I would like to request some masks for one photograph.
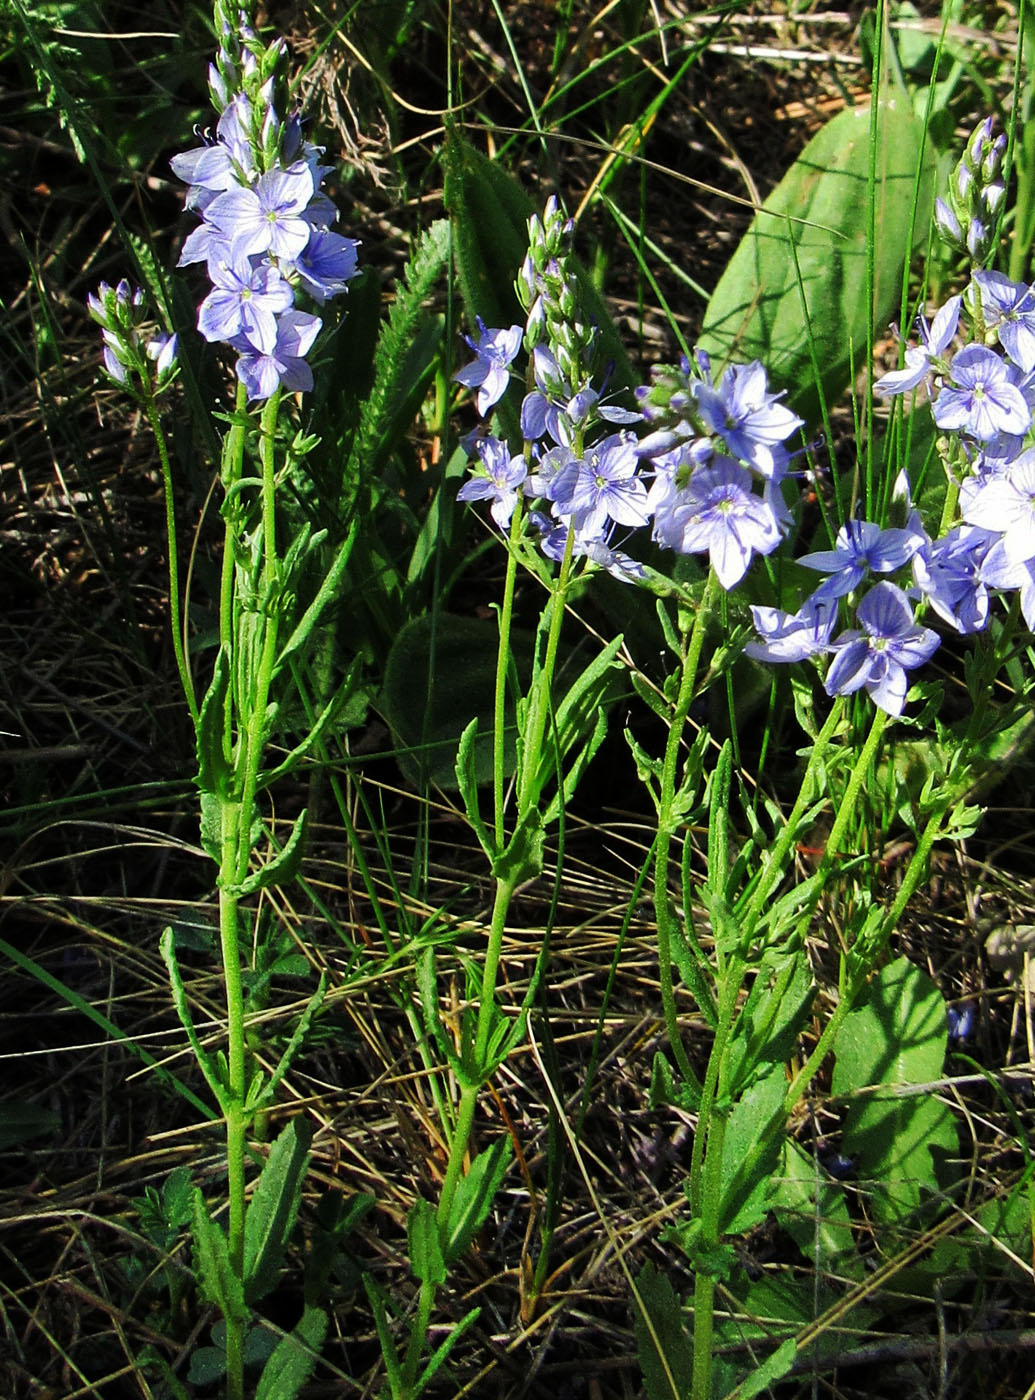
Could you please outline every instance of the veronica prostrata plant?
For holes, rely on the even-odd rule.
[[[316,441],[302,427],[302,394],[314,387],[309,355],[324,324],[326,309],[357,271],[356,242],[331,230],[338,213],[320,186],[330,167],[320,164],[321,150],[303,137],[300,113],[282,114],[283,42],[261,43],[245,11],[217,0],[214,17],[221,44],[209,72],[209,91],[219,120],[200,145],[174,158],[173,169],[188,184],[187,205],[202,220],[186,239],[179,265],[204,264],[210,286],[198,304],[197,329],[205,339],[230,348],[237,387],[223,437],[219,474],[224,531],[215,658],[201,691],[183,622],[172,471],[157,400],[176,375],[177,338],[145,332],[144,295],[123,282],[90,298],[90,313],[103,329],[105,371],[145,406],[158,444],[166,492],[172,633],[179,671],[196,734],[202,846],[216,866],[227,1051],[210,1053],[195,1030],[170,928],[160,940],[177,1012],[226,1126],[225,1225],[195,1188],[191,1216],[195,1268],[201,1288],[223,1315],[225,1392],[233,1400],[245,1395],[245,1348],[267,1360],[255,1394],[290,1398],[301,1388],[314,1367],[328,1320],[321,1308],[308,1306],[295,1326],[272,1348],[252,1338],[254,1308],[276,1285],[296,1216],[308,1158],[309,1132],[297,1118],[274,1143],[248,1197],[249,1134],[259,1114],[271,1104],[323,997],[322,982],[271,1072],[261,1069],[246,1043],[243,955],[250,901],[262,891],[292,880],[303,852],[308,812],[298,811],[284,840],[274,838],[264,793],[306,759],[341,706],[339,690],[301,736],[282,719],[294,691],[296,665],[327,606],[340,592],[352,536],[329,559],[319,550],[324,538],[306,525],[286,532],[281,487]]]
[[[713,1357],[716,1290],[736,1261],[725,1239],[762,1219],[788,1123],[863,993],[939,838],[972,830],[977,812],[966,803],[995,725],[1014,724],[987,704],[996,676],[1017,656],[1019,615],[1035,624],[1035,450],[1025,448],[1035,406],[1035,307],[1030,289],[981,266],[993,257],[1006,142],[986,121],[971,138],[936,215],[936,229],[972,263],[969,286],[920,327],[921,343],[874,386],[880,399],[923,391],[937,428],[935,463],[925,463],[922,504],[915,503],[908,467],[892,474],[873,520],[851,512],[836,522],[822,502],[826,547],[798,550],[789,578],[821,578],[796,607],[749,604],[757,639],[728,635],[730,594],[742,587],[787,598],[777,551],[790,554],[802,533],[801,475],[817,481],[809,450],[793,445],[804,423],[771,389],[761,361],[715,368],[703,350],[653,370],[631,399],[608,393],[607,368],[594,361],[601,329],[586,314],[570,259],[572,228],[554,199],[529,224],[529,250],[516,282],[526,326],[478,327],[474,361],[455,376],[472,391],[483,420],[502,401],[526,351],[519,441],[501,438],[485,423],[468,436],[474,469],[459,498],[485,502],[510,551],[500,624],[493,821],[483,822],[462,746],[458,772],[469,818],[497,874],[497,898],[469,1092],[500,1062],[491,1053],[496,948],[515,883],[537,873],[545,814],[539,800],[550,742],[551,695],[564,602],[574,582],[603,569],[629,586],[654,591],[677,667],[660,694],[634,675],[636,688],[669,728],[664,753],[654,757],[630,736],[636,764],[655,806],[654,887],[662,1003],[670,1053],[655,1062],[653,1097],[697,1115],[687,1194],[690,1222],[671,1231],[694,1268],[693,1327],[684,1373],[693,1400],[710,1398],[724,1373]],[[846,878],[837,863],[865,816],[889,724],[904,720],[911,693],[925,696],[927,723],[937,722],[938,688],[911,686],[949,634],[967,639],[968,716],[954,730],[945,771],[931,771],[911,813],[917,839],[896,894],[887,908],[851,879],[838,1001],[809,1057],[788,1080],[784,1062],[813,1002],[804,939],[823,891]],[[819,671],[821,703],[805,670],[794,676],[795,709],[811,743],[790,811],[738,792],[731,740],[685,739],[692,703],[739,655],[761,665],[809,665]],[[507,811],[502,744],[509,625],[519,564],[543,582],[542,658],[517,712],[517,771]],[[713,1032],[703,1074],[696,1070],[683,1039],[676,998],[676,972]],[[833,798],[836,813],[816,871],[787,889],[797,842]],[[661,571],[664,550],[705,558],[708,577],[696,588]],[[658,1353],[651,1308],[666,1311],[665,1296],[647,1275],[637,1306],[650,1356]],[[698,820],[708,828],[706,873],[695,878],[686,832]],[[784,1375],[796,1353],[784,1345],[754,1382]],[[746,815],[747,836],[736,836],[729,816],[736,801]],[[616,665],[620,636],[599,658]],[[683,852],[673,893],[672,849]],[[943,486],[933,494],[930,473],[940,468]],[[572,794],[557,756],[561,794]],[[935,494],[935,519],[921,508]],[[677,604],[674,627],[664,600]]]

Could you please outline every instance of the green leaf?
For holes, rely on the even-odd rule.
[[[226,1375],[226,1358],[224,1349],[213,1346],[200,1346],[192,1352],[187,1374],[187,1378],[191,1385],[202,1386],[211,1386]]]
[[[519,822],[503,852],[493,861],[492,872],[495,878],[517,885],[540,874],[543,868],[543,857],[545,838],[542,819],[538,811],[533,808]]]
[[[302,1186],[309,1160],[311,1129],[303,1118],[295,1117],[273,1144],[245,1212],[244,1287],[247,1302],[253,1305],[276,1287],[284,1261],[286,1248],[298,1214]]]
[[[843,110],[818,132],[754,218],[718,284],[706,312],[700,345],[716,359],[762,360],[775,384],[791,388],[791,405],[811,423],[820,418],[820,394],[829,403],[847,387],[852,370],[868,357],[870,333],[866,294],[869,217],[870,111],[864,107]],[[931,218],[933,159],[923,144],[923,128],[903,96],[881,103],[877,120],[876,217],[873,324],[881,331],[900,306],[903,272],[911,255],[910,236],[926,235]],[[810,339],[820,377],[816,381]],[[923,165],[916,199],[916,174]]]
[[[236,1274],[231,1265],[226,1237],[221,1227],[211,1219],[201,1189],[195,1188],[193,1195],[192,1235],[195,1275],[206,1299],[219,1308],[224,1318],[245,1321],[248,1316],[242,1281]]]
[[[237,892],[239,897],[244,897],[270,887],[287,885],[294,879],[301,862],[307,829],[308,809],[304,807],[296,817],[288,840],[272,860],[256,868],[242,882]]]
[[[407,1238],[411,1272],[420,1282],[438,1285],[445,1281],[447,1274],[435,1208],[426,1198],[418,1196],[407,1214]]]
[[[804,1026],[812,1000],[814,986],[807,958],[801,951],[790,954],[767,953],[757,969],[751,989],[736,1024],[730,1047],[730,1081],[732,1092],[736,1093],[747,1086],[759,1072],[786,1064],[795,1051],[797,1038]]]
[[[617,696],[619,675],[623,669],[617,662],[617,654],[624,641],[620,634],[594,658],[569,688],[557,709],[554,722],[554,743],[545,744],[537,777],[536,798],[554,775],[558,750],[563,761],[574,751],[575,757],[568,765],[558,792],[552,799],[544,816],[547,825],[557,818],[561,805],[570,801],[585,770],[606,736],[608,708]]]
[[[657,1271],[653,1264],[647,1263],[637,1276],[633,1299],[634,1328],[638,1355],[647,1400],[681,1400],[690,1394],[693,1358],[691,1343],[684,1324],[680,1302],[669,1279]]]
[[[707,882],[710,892],[726,901],[729,868],[729,841],[728,832],[730,793],[732,773],[732,743],[727,738],[722,746],[710,780],[708,798],[709,804]]]
[[[314,1370],[326,1334],[328,1319],[327,1313],[318,1307],[306,1306],[301,1319],[291,1333],[280,1340],[267,1361],[255,1392],[255,1400],[295,1400]]]
[[[196,783],[202,793],[224,795],[228,792],[231,769],[224,752],[225,726],[225,704],[228,692],[230,669],[229,659],[225,647],[221,647],[215,661],[212,678],[201,705],[197,729],[197,751],[198,773]],[[213,854],[206,844],[207,854]],[[219,859],[218,847],[214,859]],[[205,839],[204,820],[202,838]]]
[[[459,742],[455,767],[457,784],[469,822],[485,854],[492,860],[497,853],[495,841],[482,819],[479,805],[476,758],[476,745],[479,723],[477,716],[464,729]]]
[[[790,1235],[804,1255],[824,1274],[855,1280],[861,1279],[865,1271],[864,1261],[856,1248],[852,1223],[843,1186],[828,1174],[815,1158],[811,1157],[792,1139],[784,1143],[779,1173],[775,1174],[768,1204],[782,1228]]]
[[[440,612],[411,620],[398,635],[387,659],[381,702],[384,714],[402,751],[397,757],[404,772],[417,786],[429,781],[447,790],[456,787],[460,741],[473,719],[479,720],[478,735],[465,762],[477,785],[492,779],[496,663],[499,635],[495,619],[468,618]],[[525,629],[512,628],[510,642],[519,684],[524,688],[531,674],[534,635]],[[506,709],[505,771],[512,774],[515,759],[513,702]]]
[[[485,1222],[510,1161],[511,1141],[509,1136],[497,1139],[490,1148],[478,1154],[459,1183],[451,1205],[445,1254],[447,1262],[452,1263],[466,1252],[472,1240]]]
[[[61,1127],[61,1114],[29,1101],[10,1100],[0,1103],[0,1151],[22,1144],[36,1137],[56,1133]]]
[[[448,1334],[432,1355],[416,1383],[412,1393],[415,1400],[422,1394],[449,1357],[462,1337],[478,1319],[481,1314],[481,1307],[475,1307],[466,1314]]]
[[[783,1125],[778,1118],[786,1087],[784,1068],[780,1064],[756,1080],[735,1104],[729,1117],[723,1142],[722,1185],[720,1212],[720,1231],[722,1235],[742,1233],[763,1221],[768,1208],[767,1201],[771,1178],[779,1158]]]
[[[958,1133],[952,1111],[928,1090],[910,1094],[910,1087],[928,1085],[941,1079],[947,1042],[947,1020],[944,1000],[934,980],[903,956],[883,968],[871,982],[860,1005],[847,1016],[834,1045],[833,1094],[851,1098],[842,1134],[843,1150],[857,1161],[860,1174],[873,1180],[868,1197],[873,1214],[886,1225],[894,1225],[947,1184],[944,1171],[947,1161],[959,1153]]]
[[[427,227],[395,288],[395,298],[375,351],[372,387],[361,406],[359,423],[345,475],[360,472],[367,477],[377,474],[404,431],[408,430],[428,383],[439,362],[443,319],[427,310],[425,304],[444,275],[450,252],[449,221],[439,220]]]

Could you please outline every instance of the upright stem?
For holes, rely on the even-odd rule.
[[[521,526],[521,506],[519,501],[512,517],[504,592],[499,617],[499,635],[495,683],[493,729],[493,766],[494,836],[497,853],[502,851],[505,839],[504,817],[505,779],[505,744],[506,688],[510,657],[510,639],[517,572],[517,547]]]
[[[697,1078],[690,1064],[681,1040],[672,977],[672,940],[680,935],[668,892],[668,873],[670,850],[676,824],[674,813],[678,773],[678,763],[684,728],[695,692],[701,655],[718,585],[714,572],[710,570],[702,602],[696,614],[683,664],[679,690],[669,728],[664,756],[659,796],[658,831],[655,852],[654,898],[658,933],[659,973],[663,1010],[669,1044],[681,1076],[687,1083],[696,1084]]]
[[[256,671],[246,679],[247,697],[229,688],[225,728],[230,737],[243,720],[244,731],[232,746],[234,757],[233,796],[223,800],[219,882],[220,937],[227,1020],[227,1049],[226,1140],[228,1215],[228,1260],[232,1274],[243,1283],[245,1243],[245,1174],[248,1125],[243,981],[241,968],[239,887],[246,877],[251,853],[258,775],[265,739],[267,704],[276,656],[278,624],[274,438],[279,402],[279,391],[264,404],[260,427],[261,495],[263,546],[262,576],[257,590],[263,615],[263,642]],[[236,533],[231,527],[232,515],[228,518],[220,610],[222,641],[233,656],[238,561],[235,555]],[[227,1400],[244,1400],[243,1356],[245,1324],[241,1317],[227,1315],[226,1324]],[[241,432],[240,441],[228,443],[224,460],[224,487],[232,484],[240,470],[244,431],[235,427],[231,435]]]

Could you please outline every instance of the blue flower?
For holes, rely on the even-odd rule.
[[[308,392],[313,386],[312,370],[304,358],[310,349],[321,326],[320,318],[296,310],[288,310],[278,318],[275,344],[266,352],[255,349],[244,337],[237,337],[231,342],[240,353],[236,366],[237,376],[247,391],[249,400],[268,399],[279,386],[295,392]]]
[[[923,536],[911,529],[882,529],[869,521],[850,519],[839,529],[834,550],[813,552],[802,556],[797,562],[805,567],[830,575],[817,590],[817,596],[835,598],[844,597],[856,588],[871,570],[878,573],[890,573],[903,566],[924,542]]]
[[[798,613],[792,614],[773,607],[752,605],[751,610],[754,624],[763,641],[747,643],[745,653],[753,659],[770,662],[796,662],[829,650],[832,631],[837,619],[838,605],[835,599],[812,594],[804,603]]]
[[[468,387],[478,388],[477,403],[478,413],[482,418],[501,399],[509,384],[509,366],[520,350],[523,333],[522,326],[514,324],[507,328],[487,328],[480,317],[476,317],[479,334],[477,342],[468,337],[464,337],[477,357],[473,363],[456,372],[452,378]]]
[[[357,274],[357,241],[323,229],[314,229],[304,250],[294,262],[293,266],[305,290],[320,304],[346,291],[348,282]]]
[[[933,406],[934,421],[942,430],[965,432],[981,441],[990,441],[1002,433],[1014,434],[1026,432],[1031,425],[1031,413],[1021,392],[1010,380],[1006,363],[992,350],[982,345],[968,345],[957,353],[951,364],[951,383],[942,389]]]
[[[273,349],[277,339],[277,316],[293,306],[293,291],[277,269],[266,262],[254,267],[248,258],[238,258],[232,261],[210,260],[208,270],[213,289],[200,305],[198,317],[198,329],[207,341],[230,341],[242,335],[254,349],[267,353]]]
[[[465,501],[486,499],[492,501],[490,511],[499,529],[507,530],[519,495],[518,489],[527,476],[527,463],[522,455],[512,456],[506,443],[493,437],[477,439],[475,446],[485,474],[476,476],[463,484],[457,494],[457,499]]]
[[[961,493],[962,516],[966,522],[1001,534],[1005,553],[1012,563],[1021,563],[1035,558],[1035,449],[1030,449],[996,475],[968,480],[964,485],[967,489]]]
[[[1026,374],[1035,369],[1035,294],[1031,288],[1013,281],[998,272],[977,270],[972,276],[980,296],[983,318],[988,329],[995,329],[1002,347],[1018,367]]]
[[[966,634],[982,630],[987,623],[989,578],[984,567],[991,551],[1000,538],[997,534],[975,525],[962,525],[950,531],[946,536],[928,544],[914,555],[912,562],[913,574],[919,588],[939,616],[960,632]]]
[[[741,580],[755,554],[768,554],[779,544],[782,533],[772,506],[751,491],[752,478],[746,469],[727,457],[716,455],[710,464],[694,471],[687,486],[674,497],[663,520],[655,516],[654,538],[682,553],[708,552],[711,564],[721,585],[728,590]]]
[[[877,396],[886,397],[907,392],[918,387],[933,370],[956,334],[962,301],[961,295],[951,297],[937,312],[930,326],[921,318],[918,322],[921,339],[920,346],[907,348],[905,355],[905,367],[886,374],[874,384],[873,391]]]
[[[759,360],[746,365],[730,365],[724,372],[717,387],[706,380],[693,382],[693,389],[701,415],[709,429],[722,439],[731,455],[747,464],[764,477],[781,474],[788,456],[781,444],[805,422],[777,400],[783,395],[768,392],[766,371]]]
[[[876,705],[892,716],[901,715],[908,687],[907,672],[928,661],[940,643],[937,632],[915,625],[912,609],[905,594],[893,584],[885,581],[877,584],[860,603],[857,614],[862,630],[847,630],[831,643],[836,653],[824,681],[828,695],[847,695],[864,687]]]
[[[229,240],[235,256],[269,254],[292,262],[303,254],[313,227],[303,215],[315,191],[313,174],[308,165],[299,163],[287,170],[276,169],[261,175],[253,186],[232,188],[217,196],[205,211],[207,219]]]
[[[613,434],[586,450],[582,459],[572,458],[560,471],[554,480],[551,493],[555,516],[572,515],[577,532],[592,537],[600,536],[610,521],[632,527],[645,525],[649,518],[646,487],[636,474],[638,465],[634,438],[629,434]]]

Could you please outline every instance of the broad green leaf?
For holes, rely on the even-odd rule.
[[[224,1349],[213,1346],[200,1346],[192,1352],[186,1377],[192,1386],[212,1386],[226,1375],[226,1358]]]
[[[690,1393],[693,1360],[691,1344],[684,1324],[680,1302],[668,1277],[658,1272],[652,1263],[647,1263],[637,1276],[633,1304],[634,1326],[638,1356],[647,1400],[681,1400]]]
[[[762,360],[775,384],[790,390],[790,404],[811,423],[820,418],[820,392],[829,403],[848,386],[853,367],[865,362],[869,353],[869,322],[866,303],[869,206],[870,112],[866,106],[842,111],[817,133],[753,220],[721,278],[706,311],[700,345],[717,360]],[[923,127],[902,95],[881,103],[877,120],[873,325],[882,331],[899,309],[904,268],[912,251],[909,237],[925,237],[931,218],[933,157],[923,144]],[[812,354],[820,376],[817,384]]]
[[[406,1228],[411,1271],[419,1282],[440,1285],[447,1278],[447,1270],[441,1245],[438,1223],[435,1208],[426,1198],[418,1196],[407,1214]]]
[[[202,1292],[208,1301],[219,1307],[224,1318],[244,1321],[248,1315],[242,1282],[231,1266],[227,1240],[222,1228],[211,1218],[201,1190],[195,1187],[193,1198],[192,1235],[195,1274]]]
[[[770,1180],[779,1158],[780,1133],[773,1128],[787,1087],[783,1065],[772,1068],[769,1073],[757,1079],[735,1104],[727,1122],[723,1146],[720,1234],[741,1234],[765,1218]]]
[[[276,1286],[284,1260],[285,1252],[298,1212],[303,1182],[308,1163],[311,1131],[303,1118],[295,1117],[273,1144],[247,1207],[245,1219],[244,1281],[247,1301],[252,1304],[264,1297]]]
[[[270,1356],[264,1368],[255,1393],[255,1400],[294,1400],[310,1377],[315,1367],[328,1325],[328,1316],[321,1308],[306,1306],[301,1319],[291,1333],[281,1339]]]
[[[912,1086],[926,1086],[941,1079],[947,1042],[947,1020],[944,1000],[933,979],[903,956],[883,968],[871,982],[860,1005],[847,1016],[834,1046],[833,1094],[850,1098],[842,1138],[844,1151],[857,1162],[860,1175],[869,1179],[869,1203],[874,1215],[888,1226],[900,1222],[925,1199],[945,1186],[946,1161],[959,1155],[958,1133],[952,1111],[926,1088],[910,1093]]]
[[[398,757],[403,771],[416,784],[429,781],[445,789],[456,788],[456,767],[461,739],[473,718],[480,721],[472,755],[465,755],[468,774],[473,763],[474,783],[490,782],[492,775],[492,744],[498,629],[495,619],[469,618],[441,612],[414,619],[401,630],[388,656],[381,700],[384,714],[402,751]],[[524,629],[511,629],[511,648],[520,685],[525,686],[531,673],[533,635]],[[506,772],[514,772],[514,706],[509,702],[506,713],[507,741],[505,752]]]
[[[507,1169],[511,1153],[511,1141],[509,1137],[501,1137],[494,1142],[491,1147],[478,1154],[459,1183],[450,1210],[446,1258],[451,1263],[465,1253],[474,1237],[485,1221]]]
[[[864,1272],[864,1263],[856,1248],[852,1223],[844,1190],[828,1173],[792,1139],[784,1143],[779,1171],[774,1176],[768,1204],[782,1228],[790,1235],[804,1255],[824,1274],[835,1274],[840,1278],[860,1279]]]

